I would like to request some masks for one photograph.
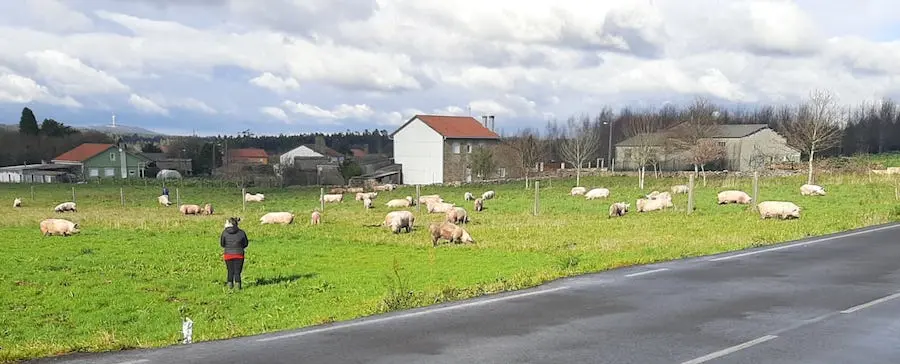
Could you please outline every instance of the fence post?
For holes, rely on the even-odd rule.
[[[759,191],[758,187],[758,171],[754,171],[753,178],[753,188],[752,207],[755,209],[757,205],[758,201],[758,195]]]
[[[538,217],[540,208],[539,195],[539,185],[540,187],[539,181],[535,181],[534,186],[535,184],[535,193],[534,208],[533,215]]]
[[[180,188],[176,187],[176,206],[180,207],[181,206],[180,201],[180,194],[179,189]]]
[[[324,187],[320,187],[320,208],[323,213],[325,209],[324,194]]]
[[[687,214],[692,214],[692,213],[694,206],[694,195],[695,179],[694,181],[695,176],[691,173],[689,176],[689,182],[688,201]]]
[[[73,185],[72,190],[72,201],[73,203],[76,202],[76,189]]]
[[[32,201],[35,199],[34,188],[33,184],[30,189],[31,191],[31,197]]]
[[[416,211],[417,213],[420,212],[420,205],[419,201],[420,197],[420,185],[416,185],[416,196],[415,201]]]
[[[126,206],[125,203],[124,188],[122,187],[120,187],[120,197],[123,208]]]
[[[245,188],[242,188],[241,191],[242,208],[242,212],[245,210],[246,206],[246,200],[245,196],[246,190]]]

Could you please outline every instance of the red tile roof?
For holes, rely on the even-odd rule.
[[[419,119],[431,128],[446,138],[463,139],[499,139],[500,136],[487,128],[474,118],[469,116],[451,116],[429,115],[416,115],[409,121],[394,132],[391,136],[414,120]]]
[[[368,153],[364,150],[360,148],[351,148],[350,150],[354,157],[363,157],[367,155]]]
[[[234,149],[229,151],[230,158],[268,158],[267,153],[263,149],[255,148],[245,148],[241,149]]]
[[[54,160],[66,161],[83,162],[101,153],[114,146],[113,144],[84,143],[75,148],[60,155],[53,159]]]

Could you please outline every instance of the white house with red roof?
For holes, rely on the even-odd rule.
[[[401,165],[403,184],[432,184],[472,180],[471,168],[468,164],[468,156],[479,146],[490,146],[498,144],[501,137],[487,126],[493,126],[493,118],[484,120],[484,124],[472,117],[463,116],[415,115],[390,135],[394,145],[394,163]],[[502,175],[504,171],[501,168],[498,172]]]

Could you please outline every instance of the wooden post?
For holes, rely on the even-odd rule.
[[[32,185],[30,189],[31,191],[31,199],[34,200],[35,198],[34,190],[34,186]]]
[[[758,187],[758,171],[754,171],[753,178],[753,188],[752,205],[754,209],[756,208],[758,201],[758,195],[759,191]]]
[[[689,182],[688,201],[687,214],[692,214],[692,213],[694,206],[694,188],[695,184],[694,177],[696,177],[693,174],[689,175]]]
[[[122,187],[120,187],[120,197],[123,208],[125,207],[125,203],[124,188]]]
[[[177,205],[180,209],[181,204],[180,203],[180,194],[179,189],[180,188],[176,187],[176,207]]]
[[[420,205],[419,201],[420,195],[420,185],[416,185],[416,194],[415,201],[416,211],[417,213],[420,212]]]
[[[246,207],[246,197],[245,199],[246,190],[247,189],[243,188],[241,190],[242,209],[242,211],[244,211]]]
[[[535,189],[534,208],[533,215],[538,217],[540,208],[539,195],[539,181],[535,181],[534,186],[535,184]]]
[[[73,203],[76,202],[76,190],[74,186],[72,188],[72,201]]]
[[[324,187],[320,187],[320,208],[323,213],[325,209],[324,194]]]

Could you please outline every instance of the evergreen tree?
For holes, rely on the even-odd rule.
[[[19,133],[27,135],[38,135],[39,131],[38,123],[34,114],[30,108],[24,107],[20,118],[19,129]]]

